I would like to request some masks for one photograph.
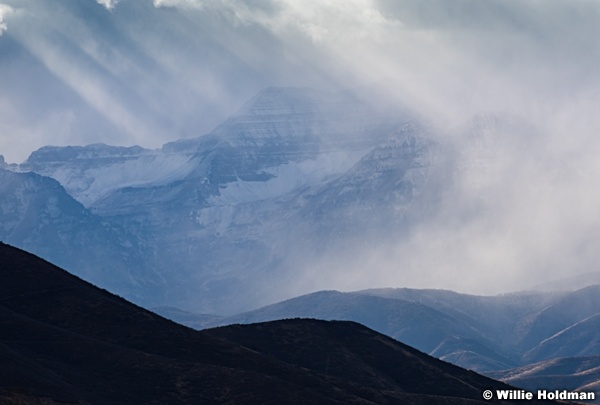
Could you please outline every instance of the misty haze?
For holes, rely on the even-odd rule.
[[[594,1],[476,0],[219,1],[197,0],[0,0],[0,241],[36,255],[97,286],[194,329],[295,318],[354,321],[446,361],[528,389],[594,390],[600,387],[599,360],[597,292],[600,281],[600,183],[600,75],[600,4]],[[562,375],[562,386],[549,386],[547,375]]]

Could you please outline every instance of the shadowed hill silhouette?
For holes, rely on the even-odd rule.
[[[356,323],[296,319],[242,326],[236,325],[198,332],[174,323],[96,287],[35,256],[4,244],[0,244],[0,403],[46,403],[115,404],[136,403],[155,404],[252,404],[256,403],[321,404],[472,404],[481,402],[484,389],[508,389],[507,385],[440,361]]]

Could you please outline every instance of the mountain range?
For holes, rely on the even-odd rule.
[[[0,402],[9,404],[28,403],[52,404],[67,403],[103,404],[144,403],[171,404],[204,403],[252,404],[256,403],[383,404],[472,404],[485,402],[482,398],[482,391],[512,389],[507,385],[438,360],[356,323],[298,319],[248,325],[239,325],[203,331],[195,331],[174,323],[96,287],[31,254],[0,243]]]
[[[382,238],[404,232],[410,217],[418,214],[412,207],[418,195],[425,190],[436,148],[425,127],[406,112],[375,109],[350,92],[331,94],[304,88],[267,88],[209,134],[166,144],[161,149],[149,150],[138,147],[115,147],[101,144],[63,147],[46,146],[36,151],[21,165],[4,165],[3,176],[12,180],[2,185],[2,215],[13,219],[5,221],[0,238],[54,261],[81,276],[141,304],[148,306],[171,305],[202,312],[232,313],[284,299],[310,287],[302,272],[333,250],[347,250],[370,235]],[[28,199],[13,200],[25,188],[38,198],[36,210]],[[76,255],[59,254],[85,242]],[[27,226],[28,239],[20,237]],[[111,275],[101,269],[111,267]]]
[[[305,294],[341,282],[372,285],[382,261],[369,261],[371,251],[412,247],[407,241],[438,220],[448,224],[473,217],[503,191],[491,188],[486,176],[497,176],[489,163],[501,142],[530,142],[520,134],[536,132],[524,120],[500,115],[479,114],[459,131],[462,149],[440,134],[440,130],[407,109],[367,102],[364,95],[350,92],[327,93],[305,88],[267,88],[211,132],[198,138],[178,140],[155,150],[99,144],[63,147],[47,146],[33,152],[25,162],[17,165],[0,160],[0,240],[38,255],[96,285],[172,319],[198,329],[235,324],[301,318],[355,321],[442,360],[524,386],[541,388],[558,369],[576,387],[594,387],[600,379],[594,362],[599,354],[598,284],[569,292],[569,286],[585,286],[597,278],[597,272],[574,277],[559,283],[545,283],[553,292],[532,291],[493,296],[477,296],[442,290],[406,289],[371,289],[348,293],[328,290]],[[406,250],[389,257],[394,272],[404,277],[410,270],[394,263]],[[474,192],[474,199],[456,199],[456,189]],[[429,239],[424,246],[429,257],[436,253]]]
[[[600,286],[592,286],[573,292],[525,292],[494,296],[477,296],[442,290],[392,289],[367,290],[347,293],[335,291],[320,291],[229,317],[198,315],[172,308],[155,308],[156,311],[172,319],[198,329],[230,324],[262,322],[272,320],[305,317],[356,321],[438,357],[478,371],[496,370],[558,357],[600,355],[598,343],[598,301]]]
[[[193,312],[231,315],[320,289],[383,286],[406,275],[418,279],[424,265],[439,277],[446,277],[440,267],[444,262],[412,263],[410,257],[427,255],[429,242],[419,240],[427,232],[426,240],[454,232],[458,220],[481,227],[482,215],[504,197],[492,185],[506,153],[516,149],[536,149],[537,130],[523,118],[499,114],[478,114],[469,122],[450,128],[441,128],[402,105],[383,102],[369,89],[331,93],[305,88],[270,87],[262,91],[207,135],[172,142],[152,151],[138,146],[120,147],[98,144],[83,146],[47,146],[33,152],[25,162],[17,165],[0,161],[4,182],[0,195],[1,240],[32,251],[97,284],[147,307],[172,306]],[[586,280],[574,279],[571,284],[583,287],[590,275]],[[20,197],[25,189],[39,200]],[[393,263],[404,259],[401,270]]]
[[[442,130],[403,106],[386,104],[364,91],[329,93],[306,88],[266,88],[207,135],[168,143],[156,150],[95,144],[84,146],[47,146],[33,152],[25,162],[17,165],[0,161],[1,184],[0,197],[0,240],[31,251],[100,286],[147,307],[172,306],[193,312],[231,315],[324,288],[379,286],[393,278],[418,277],[425,265],[433,272],[440,262],[410,264],[410,255],[425,255],[429,242],[420,241],[417,249],[410,244],[430,228],[452,233],[456,221],[477,217],[485,203],[497,199],[497,191],[481,184],[497,174],[488,166],[502,143],[528,143],[535,132],[525,120],[498,114],[480,114],[458,129]],[[393,262],[408,257],[400,270]],[[575,280],[572,284],[585,285],[585,281]],[[459,146],[450,140],[462,138]]]
[[[345,293],[334,291],[322,291],[298,297],[251,311],[228,317],[218,317],[192,314],[170,308],[156,308],[157,313],[197,329],[204,329],[220,325],[248,324],[282,319],[309,318],[328,320],[345,320],[357,322],[443,360],[530,390],[558,387],[566,389],[595,390],[600,380],[600,371],[596,365],[600,355],[598,320],[600,316],[600,284],[571,292],[524,292],[493,296],[477,296],[442,290],[392,289],[379,289]]]

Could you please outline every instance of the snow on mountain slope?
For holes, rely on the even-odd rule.
[[[35,172],[58,180],[68,192],[94,215],[117,229],[124,229],[140,242],[140,249],[165,286],[164,294],[168,304],[196,311],[228,314],[278,301],[311,288],[309,273],[316,263],[327,263],[332,254],[360,255],[364,240],[369,239],[374,244],[409,233],[412,225],[438,209],[437,195],[448,176],[440,165],[439,135],[404,110],[369,104],[349,92],[330,94],[304,88],[268,88],[257,95],[210,133],[197,138],[175,141],[155,150],[94,145],[82,147],[45,147],[33,153],[27,161],[15,170]],[[336,269],[322,265],[318,271],[325,276]],[[145,283],[143,272],[138,282]]]
[[[305,148],[326,144],[334,145],[345,144],[346,148],[350,145],[372,145],[385,138],[387,132],[399,123],[407,120],[411,115],[405,111],[396,110],[392,112],[382,110],[380,106],[362,101],[361,97],[348,92],[340,93],[329,93],[307,88],[279,87],[271,87],[262,91],[250,100],[238,111],[211,132],[229,141],[234,146],[249,144],[261,147],[275,145],[281,148]]]
[[[245,181],[238,178],[236,181],[228,183],[223,187],[219,189],[219,194],[211,197],[207,200],[211,206],[231,205],[280,197],[300,188],[321,183],[345,172],[353,166],[364,154],[364,150],[356,151],[338,151],[321,153],[313,159],[309,159],[298,162],[293,161],[265,169],[264,173],[273,176],[265,181]]]
[[[364,139],[365,124],[360,124],[356,117],[339,119],[350,111],[365,110],[357,100],[322,93],[309,89],[281,88],[269,88],[260,93],[210,134],[199,138],[168,143],[158,150],[147,150],[137,146],[126,148],[98,144],[81,147],[44,147],[35,152],[19,167],[19,171],[31,171],[54,178],[62,184],[71,195],[86,206],[91,207],[115,190],[159,186],[180,181],[191,175],[221,185],[241,180],[253,182],[250,187],[259,186],[265,180],[279,177],[278,184],[270,183],[265,187],[271,191],[255,191],[260,195],[271,197],[279,196],[295,188],[346,170],[378,140],[374,139],[357,144],[356,139]],[[387,126],[361,116],[360,120],[373,128]],[[247,200],[242,195],[239,203]]]
[[[322,222],[324,216],[330,216],[326,224],[333,227],[351,216],[359,220],[362,214],[369,213],[371,221],[377,213],[385,213],[388,222],[390,213],[405,210],[422,188],[427,180],[433,154],[433,144],[423,129],[409,122],[398,130],[388,134],[387,139],[368,152],[354,165],[342,175],[305,197],[312,202],[308,208],[311,216],[317,215]]]
[[[19,167],[19,171],[31,171],[54,178],[62,184],[71,195],[87,207],[93,206],[95,202],[111,191],[119,188],[149,185],[159,185],[175,181],[184,177],[193,170],[195,163],[189,154],[171,153],[166,153],[161,150],[147,150],[140,147],[125,148],[109,146],[101,144],[94,144],[82,147],[44,147],[35,152]]]
[[[171,142],[156,150],[90,145],[83,147],[45,147],[35,152],[17,170],[34,172],[57,179],[72,196],[104,220],[120,229],[125,229],[140,240],[145,255],[167,287],[165,293],[171,300],[170,305],[207,312],[232,313],[251,305],[255,307],[279,300],[298,292],[306,269],[313,265],[332,246],[356,235],[377,234],[381,223],[402,233],[405,228],[396,226],[409,216],[415,199],[427,183],[435,153],[428,131],[405,111],[366,103],[350,92],[331,94],[304,88],[268,88],[257,95],[210,133],[197,138]]]

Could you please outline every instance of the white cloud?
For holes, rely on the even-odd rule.
[[[204,7],[205,1],[203,0],[153,0],[154,7],[170,7],[193,8],[197,8],[199,9]]]
[[[3,32],[7,30],[7,25],[5,21],[5,17],[10,14],[14,11],[14,9],[8,5],[0,3],[0,36],[1,36]]]
[[[373,0],[338,0],[306,1],[302,2],[291,0],[268,0],[250,3],[238,0],[226,0],[222,1],[208,0],[153,0],[154,7],[172,7],[186,9],[208,9],[215,10],[230,17],[232,22],[236,24],[255,24],[267,28],[275,35],[287,35],[294,31],[301,33],[315,42],[330,42],[335,39],[340,40],[351,41],[356,38],[377,37],[381,38],[386,28],[396,25],[397,21],[387,19],[380,13]]]
[[[254,26],[265,30],[280,43],[289,60],[329,75],[348,87],[385,78],[394,82],[389,91],[396,95],[401,94],[415,106],[450,121],[459,121],[482,109],[509,109],[522,111],[539,101],[541,92],[547,92],[546,98],[551,102],[559,101],[558,92],[589,88],[588,80],[594,80],[593,66],[600,61],[600,48],[593,40],[600,32],[600,4],[592,1],[573,2],[564,0],[548,3],[531,0],[516,0],[480,2],[471,0],[448,2],[437,0],[409,0],[398,2],[383,0],[325,0],[321,1],[257,0],[251,2],[236,0],[154,0],[155,7],[173,7],[189,10],[189,19],[199,19],[209,14],[217,16],[223,25]],[[263,58],[273,57],[270,49],[262,49],[257,36],[246,36],[241,43]],[[580,63],[582,58],[590,63]]]
[[[103,6],[108,10],[112,10],[118,4],[120,0],[96,0],[98,4],[102,5]]]
[[[299,2],[291,0],[273,0],[270,8],[262,9],[251,8],[243,3],[236,4],[234,9],[236,17],[242,22],[260,24],[270,29],[277,35],[288,35],[290,31],[297,31],[307,36],[312,42],[319,43],[332,44],[339,41],[348,42],[364,39],[380,39],[384,32],[395,28],[396,22],[384,18],[376,7],[373,1],[367,0],[329,0],[309,2]]]

